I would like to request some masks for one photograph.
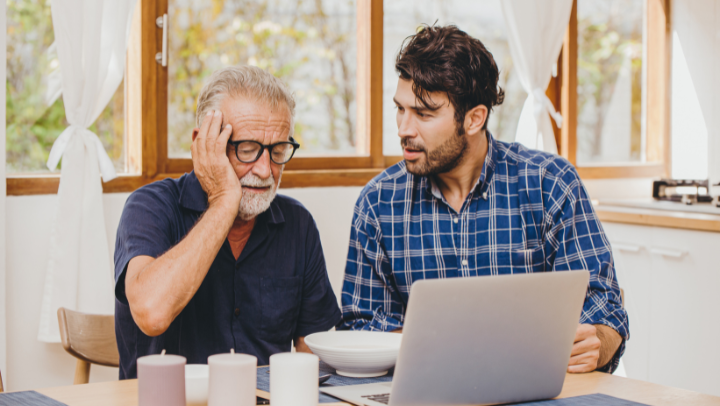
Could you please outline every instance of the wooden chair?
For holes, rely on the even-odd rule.
[[[0,393],[3,393],[4,392],[4,388],[2,380],[2,375],[0,371]]]
[[[115,367],[119,367],[119,355],[117,347],[114,325],[114,316],[108,315],[99,315],[87,314],[66,309],[61,307],[57,310],[59,327],[62,344],[65,350],[78,359],[77,360],[73,384],[83,384],[88,383],[91,364]]]

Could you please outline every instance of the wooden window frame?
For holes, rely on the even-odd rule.
[[[578,53],[577,30],[577,0],[573,2],[571,15],[562,50],[558,62],[558,76],[551,81],[547,94],[564,118],[563,128],[554,127],[559,154],[569,160],[577,169],[582,179],[644,178],[667,177],[671,171],[670,128],[670,69],[671,41],[670,0],[646,0],[646,58],[644,62],[646,70],[646,162],[634,164],[626,163],[585,166],[577,166],[577,61]]]
[[[156,18],[168,12],[168,0],[138,0],[138,9],[134,15],[127,60],[126,81],[126,141],[128,174],[120,174],[116,179],[102,184],[104,193],[130,192],[146,184],[169,177],[176,178],[192,170],[192,159],[168,158],[167,133],[168,69],[155,62],[155,55],[162,47],[162,30],[156,26]],[[296,157],[285,166],[281,187],[363,186],[387,167],[382,144],[383,0],[357,0],[357,42],[358,56],[356,101],[357,105],[357,132],[361,155],[320,157]],[[60,174],[15,174],[7,176],[7,195],[55,194],[59,190]]]
[[[112,181],[103,183],[104,193],[130,192],[146,184],[169,177],[176,178],[192,170],[192,160],[169,158],[167,148],[167,123],[168,79],[167,68],[155,62],[155,55],[162,46],[162,30],[157,27],[155,19],[168,11],[168,0],[139,0],[138,9],[135,13],[128,54],[126,84],[126,141],[128,174],[122,174]],[[357,84],[357,124],[358,144],[363,145],[364,156],[298,157],[287,164],[283,174],[282,187],[363,186],[386,168],[402,160],[402,156],[384,156],[383,151],[382,105],[383,81],[383,0],[357,0],[357,37],[358,59]],[[582,166],[577,170],[583,179],[669,176],[670,170],[669,98],[670,64],[670,0],[647,0],[647,69],[646,149],[647,163],[628,165]],[[577,0],[575,0],[558,65],[558,76],[551,80],[546,93],[564,117],[564,125],[560,130],[553,124],[559,153],[576,166],[577,133]],[[33,175],[14,174],[7,177],[7,195],[56,194],[61,176],[56,173]]]

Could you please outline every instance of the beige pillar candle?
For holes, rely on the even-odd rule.
[[[318,384],[319,368],[319,359],[316,355],[305,353],[281,353],[270,356],[270,398],[272,406],[317,406],[319,398]]]
[[[224,354],[218,354],[208,357],[209,373],[209,383],[208,406],[256,406],[257,359],[255,356],[244,354],[237,354],[233,352]]]
[[[165,355],[163,350],[163,355],[151,355],[137,358],[138,393],[138,406],[185,406],[185,370],[186,358],[178,355]]]

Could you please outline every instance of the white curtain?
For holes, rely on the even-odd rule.
[[[521,114],[515,139],[529,148],[538,149],[557,154],[557,148],[550,120],[551,115],[558,127],[562,127],[562,117],[555,110],[545,92],[550,80],[561,49],[564,35],[569,21],[573,0],[502,0],[501,4],[508,33],[509,46],[515,69],[518,74],[522,85],[528,95]]]
[[[6,301],[6,239],[5,225],[6,217],[6,126],[0,127],[0,369],[4,379],[3,383],[7,382],[6,355],[7,334],[6,323],[6,316],[7,312]],[[3,52],[0,57],[0,75],[2,82],[0,85],[0,122],[6,122],[6,63],[7,53]],[[0,8],[0,49],[6,49],[6,5]]]
[[[707,177],[712,185],[720,183],[720,78],[717,74],[720,68],[720,3],[716,0],[678,0],[672,2],[672,32],[671,101],[671,165],[673,178],[688,179],[703,179]],[[715,186],[709,191],[714,195],[720,195],[720,186]]]
[[[51,7],[54,32],[62,80],[62,93],[67,119],[70,125],[57,139],[52,148],[47,165],[53,171],[62,157],[62,165],[56,218],[50,237],[49,259],[46,274],[38,337],[40,341],[59,342],[59,335],[56,312],[59,306],[91,313],[112,314],[114,306],[113,275],[105,228],[100,173],[104,182],[116,178],[115,170],[97,135],[87,129],[104,109],[123,79],[130,23],[136,0],[52,0]]]

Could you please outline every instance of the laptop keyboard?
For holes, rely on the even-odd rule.
[[[362,398],[366,398],[369,400],[380,403],[385,404],[389,404],[389,401],[390,393],[384,393],[386,394],[369,395],[361,396]]]

